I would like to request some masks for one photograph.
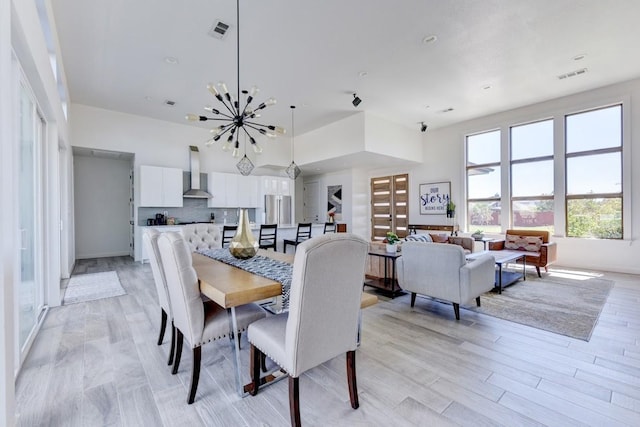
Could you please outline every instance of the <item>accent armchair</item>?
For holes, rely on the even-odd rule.
[[[526,261],[527,265],[535,266],[538,276],[541,277],[540,267],[544,268],[546,273],[548,270],[548,266],[557,260],[557,243],[549,241],[550,233],[544,230],[510,229],[506,231],[505,239],[489,242],[489,251],[508,249],[509,250],[519,250],[527,252]]]
[[[406,241],[402,247],[402,256],[397,261],[397,270],[398,282],[402,289],[411,293],[411,308],[415,305],[416,293],[452,302],[456,320],[460,320],[459,306],[469,304],[475,297],[476,303],[480,307],[480,295],[493,289],[495,281],[495,260],[493,256],[488,254],[479,256],[476,260],[466,263],[465,254],[461,246],[411,241]]]

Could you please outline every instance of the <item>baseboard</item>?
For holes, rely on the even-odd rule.
[[[111,257],[130,256],[129,250],[125,252],[109,252],[105,253],[85,254],[81,254],[83,255],[77,254],[76,256],[76,260],[84,259],[99,258]]]

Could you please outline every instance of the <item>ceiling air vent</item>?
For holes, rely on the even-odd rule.
[[[580,75],[581,75],[587,72],[587,68],[585,68],[577,70],[564,74],[558,76],[558,79],[562,80],[570,77],[574,77]]]
[[[223,22],[219,20],[216,20],[208,32],[208,35],[215,38],[220,39],[224,39],[230,27],[230,25]]]
[[[165,100],[164,104],[168,106],[173,107],[176,103],[175,101],[169,100]]]

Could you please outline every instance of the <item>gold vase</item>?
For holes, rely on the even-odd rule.
[[[232,255],[233,256],[240,259],[247,259],[256,255],[259,245],[257,240],[253,235],[249,224],[248,213],[247,209],[240,209],[239,222],[236,233],[230,243],[229,250]]]

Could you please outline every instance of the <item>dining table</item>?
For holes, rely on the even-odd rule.
[[[237,331],[236,307],[246,304],[269,300],[281,295],[283,291],[282,284],[275,280],[259,275],[211,258],[195,251],[192,256],[193,266],[196,271],[200,286],[200,290],[202,294],[220,306],[228,310],[231,323],[231,331]],[[240,354],[240,343],[236,333],[232,333],[231,337],[233,342],[236,385],[238,393],[241,397],[247,396],[246,388],[242,381]],[[294,259],[294,255],[259,249],[256,255],[270,258],[279,261],[292,264]],[[376,304],[379,299],[375,295],[363,292],[361,303],[361,309]],[[358,332],[358,343],[360,338],[360,318]]]

